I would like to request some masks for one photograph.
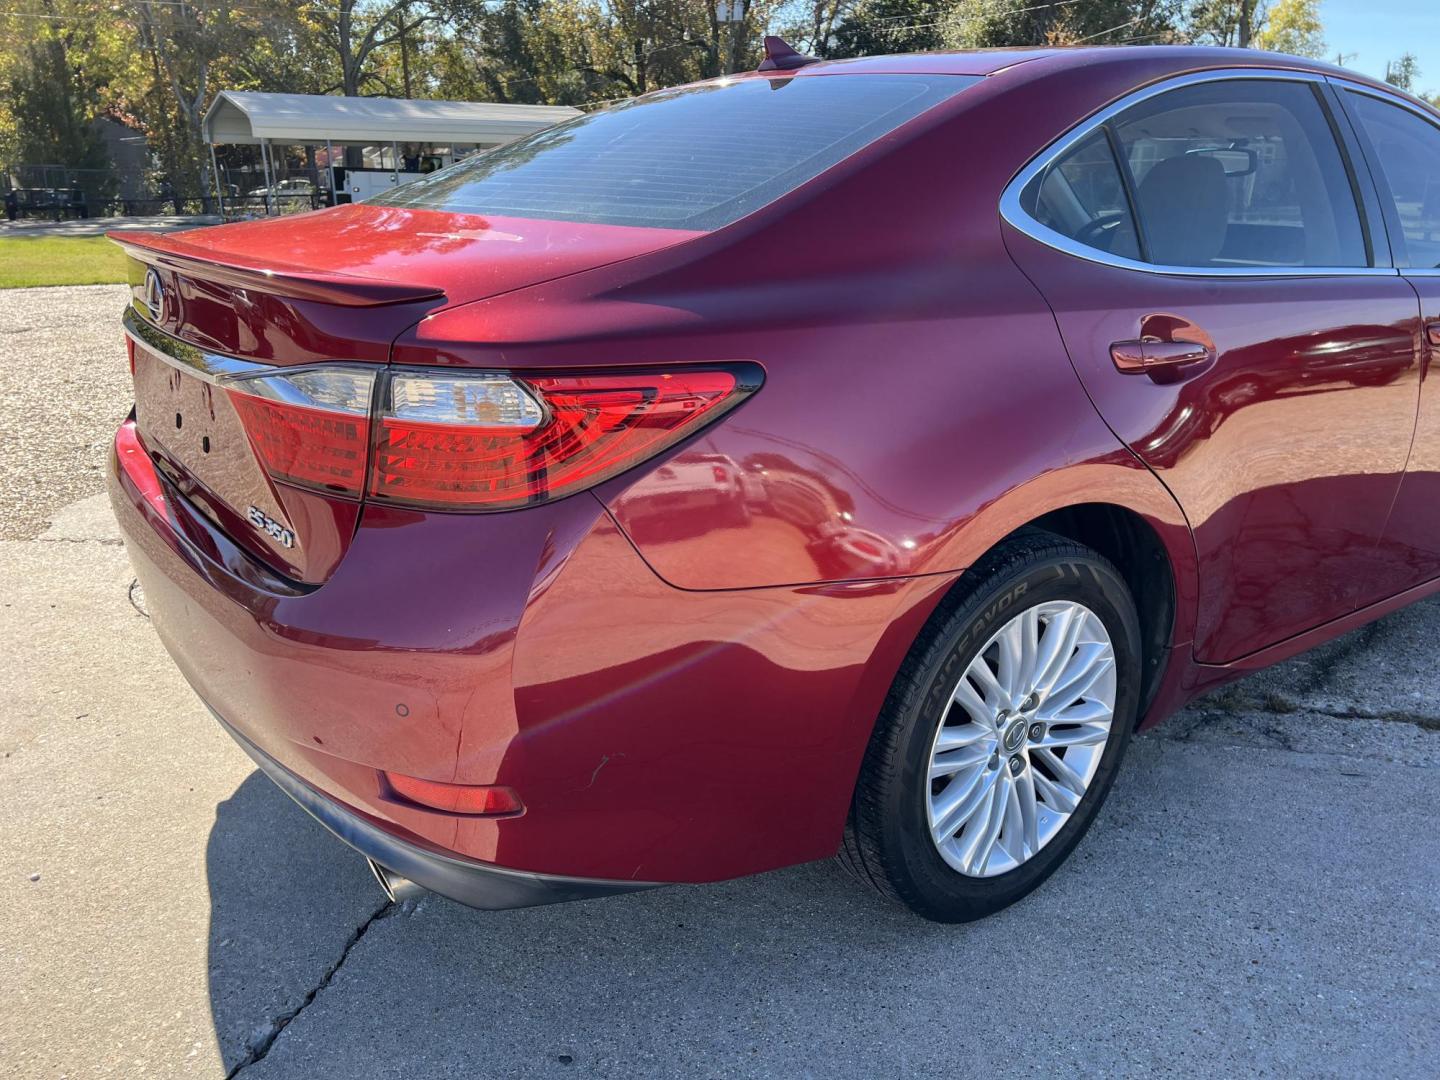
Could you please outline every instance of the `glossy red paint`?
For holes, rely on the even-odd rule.
[[[1397,525],[1390,504],[1434,514],[1436,407],[1422,381],[1421,308],[1400,275],[1223,281],[1146,275],[1075,259],[1003,225],[996,209],[1005,186],[1036,153],[1099,107],[1160,78],[1213,67],[1335,68],[1240,51],[1148,48],[895,57],[808,65],[785,78],[834,78],[909,71],[983,74],[986,78],[775,202],[716,232],[696,233],[356,207],[187,235],[168,249],[240,266],[421,284],[445,297],[347,307],[154,258],[177,300],[160,328],[201,347],[285,366],[339,358],[367,363],[544,372],[745,361],[764,368],[764,388],[702,434],[585,493],[504,514],[424,512],[358,501],[311,573],[273,565],[232,522],[206,514],[155,471],[166,455],[130,423],[118,434],[111,495],[160,636],[206,703],[285,768],[384,831],[426,848],[517,870],[624,881],[710,881],[825,856],[837,847],[866,740],[894,674],[935,603],[990,547],[1051,511],[1100,504],[1147,529],[1166,556],[1153,653],[1148,724],[1206,687],[1321,640],[1426,590],[1440,569],[1439,530]],[[525,813],[479,818],[437,812],[391,797],[381,770],[443,783],[513,787]],[[1140,338],[1201,344],[1208,356],[1166,375],[1117,371],[1110,344]]]
[[[1415,296],[1399,277],[1222,280],[1204,283],[1100,266],[1081,276],[1059,262],[1065,257],[1017,233],[1011,241],[1017,259],[1050,299],[1083,383],[1116,432],[1156,473],[1188,512],[1199,556],[1202,599],[1195,635],[1197,656],[1206,661],[1228,662],[1408,585],[1383,573],[1374,556],[1410,452],[1418,379]],[[1216,340],[1216,361],[1166,380],[1142,376],[1119,379],[1107,351],[1110,342],[1143,336],[1154,311],[1177,311],[1206,329]]]
[[[222,567],[242,558],[211,529],[216,552],[205,554],[185,536],[206,523],[181,499],[169,498],[162,512],[144,497],[156,479],[146,457],[124,455],[113,482],[114,501],[157,632],[205,702],[306,782],[413,841],[517,869],[601,878],[702,882],[825,856],[839,833],[860,755],[892,672],[953,575],[712,594],[677,591],[654,577],[592,496],[585,494],[526,511],[487,516],[480,537],[473,517],[369,507],[346,558],[323,589],[284,596],[271,583],[244,581]],[[444,782],[507,785],[518,791],[527,811],[518,817],[468,818],[431,812],[391,798],[378,775],[381,769]],[[770,835],[763,843],[735,844],[735,834]]]
[[[251,291],[324,300],[345,308],[422,301],[439,296],[461,303],[682,243],[698,234],[684,230],[593,225],[354,204],[309,213],[238,223],[222,228],[140,238],[122,233],[114,236],[136,259],[184,274],[209,266],[203,275],[207,281],[223,280]]]
[[[1440,349],[1431,336],[1430,329],[1440,323],[1440,278],[1406,274],[1406,280],[1419,296],[1419,321],[1427,330],[1421,349],[1423,364],[1418,417],[1406,473],[1401,481],[1394,509],[1390,516],[1378,554],[1390,564],[1392,577],[1406,583],[1440,577],[1440,492],[1440,370],[1436,370]]]

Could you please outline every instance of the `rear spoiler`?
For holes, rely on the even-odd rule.
[[[181,238],[164,235],[110,232],[106,235],[130,256],[150,266],[161,266],[184,275],[256,292],[347,307],[372,307],[444,299],[444,290],[433,286],[396,283],[351,275],[297,268],[189,245]]]

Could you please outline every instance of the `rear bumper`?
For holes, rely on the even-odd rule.
[[[516,904],[567,898],[591,883],[692,883],[725,879],[828,856],[838,845],[861,756],[893,672],[949,580],[943,577],[717,592],[688,592],[666,585],[639,557],[596,499],[584,494],[521,511],[479,516],[366,507],[348,552],[326,584],[299,589],[272,579],[159,477],[133,423],[120,431],[109,477],[112,505],[156,633],[201,699],[299,788],[285,787],[339,835],[393,872],[468,903],[493,907],[497,874]],[[450,815],[395,798],[383,779],[385,771],[456,784],[508,786],[518,791],[526,812],[501,816]],[[489,873],[491,887],[469,900],[466,875]]]
[[[427,889],[474,908],[500,910],[595,898],[658,887],[659,883],[576,878],[517,871],[433,852],[394,836],[311,787],[263,751],[211,709],[215,719],[264,772],[284,792],[339,839],[382,867]]]

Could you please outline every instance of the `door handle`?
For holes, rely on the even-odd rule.
[[[1208,346],[1194,342],[1178,341],[1141,340],[1114,342],[1110,347],[1112,359],[1118,370],[1126,374],[1141,373],[1158,369],[1208,361],[1214,355]]]
[[[1425,328],[1427,338],[1429,345],[1436,348],[1440,348],[1440,321],[1436,321],[1427,323]]]

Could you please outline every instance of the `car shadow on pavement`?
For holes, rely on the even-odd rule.
[[[558,1000],[578,993],[596,1009],[607,985],[643,978],[649,993],[668,983],[668,996],[690,993],[697,1008],[713,991],[698,992],[693,984],[701,968],[740,961],[732,941],[745,940],[744,956],[758,949],[780,961],[786,953],[824,958],[828,947],[844,941],[848,964],[856,963],[856,948],[891,950],[903,939],[947,932],[865,892],[830,860],[715,885],[675,886],[601,900],[503,912],[480,912],[429,894],[400,908],[387,903],[362,859],[291,802],[262,773],[254,772],[218,807],[206,854],[211,903],[209,986],[215,1033],[227,1075],[267,1052],[278,1032],[328,984],[342,960],[348,974],[361,954],[348,951],[371,926],[387,926],[386,935],[423,919],[424,927],[410,946],[426,954],[405,975],[429,986],[440,1005],[440,983],[419,976],[429,967],[438,980],[454,977],[470,991],[498,981],[509,1000],[505,1024],[535,1027],[518,1045],[547,1044]],[[361,974],[361,998],[385,991],[368,972]],[[535,996],[516,994],[515,977],[534,984]],[[380,1010],[372,1037],[392,1035]],[[617,1024],[635,1003],[611,1002]],[[583,967],[588,986],[576,989],[572,981]]]
[[[211,904],[208,969],[211,1006],[217,1040],[227,1075],[269,1043],[280,1020],[294,1014],[339,960],[356,931],[384,907],[386,901],[364,863],[257,771],[246,778],[229,798],[219,804],[205,853]]]
[[[1217,725],[1203,703],[1158,734],[1137,739],[1095,828],[1044,887],[1004,912],[962,927],[931,924],[859,887],[831,860],[707,886],[676,886],[600,900],[504,912],[474,911],[432,895],[399,906],[385,903],[363,863],[256,772],[219,806],[209,844],[211,1009],[227,1073],[254,1059],[253,1077],[326,1078],[441,1076],[910,1075],[954,1070],[973,1076],[1070,1073],[1430,1075],[1435,1057],[1434,970],[1437,880],[1432,817],[1435,737],[1412,725],[1277,712],[1233,713]],[[1356,842],[1356,822],[1388,821],[1390,843]],[[1411,764],[1405,786],[1393,780],[1399,762]]]

